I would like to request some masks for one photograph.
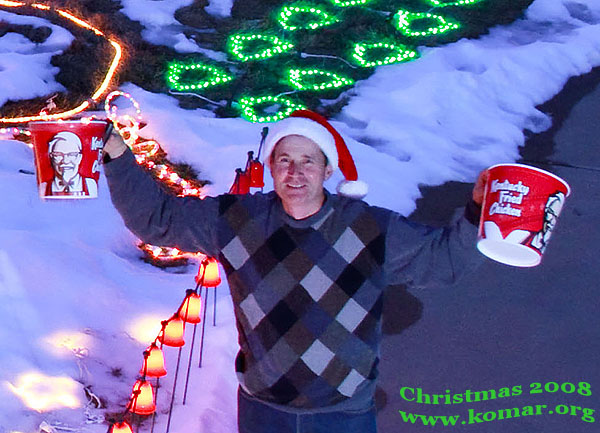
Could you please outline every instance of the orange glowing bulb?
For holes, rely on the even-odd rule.
[[[218,263],[216,259],[211,257],[208,257],[202,262],[198,273],[196,277],[196,281],[206,287],[216,287],[221,283],[221,279],[219,271]]]
[[[147,349],[148,354],[145,357],[143,366],[141,370],[140,369],[140,374],[145,375],[149,377],[161,377],[167,374],[167,371],[165,370],[164,357],[162,350],[154,343]]]
[[[156,408],[154,401],[154,394],[152,386],[150,383],[144,380],[138,380],[134,385],[132,395],[131,407],[130,412],[141,415],[148,415],[154,413]]]
[[[117,423],[116,423],[111,426],[108,432],[109,433],[133,433],[132,430],[131,426],[125,421]]]
[[[201,320],[200,316],[201,310],[201,299],[199,295],[191,291],[186,297],[182,305],[179,310],[178,315],[183,321],[190,323],[199,323]]]
[[[184,339],[184,323],[178,316],[168,321],[164,330],[159,336],[159,341],[168,346],[175,347],[180,347],[185,344]]]

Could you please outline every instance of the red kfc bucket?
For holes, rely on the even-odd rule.
[[[477,249],[489,258],[508,265],[523,267],[531,267],[539,264],[566,198],[570,193],[570,186],[556,175],[540,169],[520,164],[499,164],[489,168],[489,178],[486,185],[478,236]]]
[[[104,144],[103,139],[107,126],[107,122],[99,120],[87,121],[54,121],[48,122],[42,121],[29,123],[28,128],[32,135],[35,156],[37,180],[40,197],[46,199],[72,199],[93,198],[97,197],[101,151]]]

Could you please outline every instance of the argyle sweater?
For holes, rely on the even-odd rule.
[[[433,229],[412,223],[392,211],[368,205],[362,201],[326,193],[326,200],[319,212],[303,220],[296,220],[286,214],[276,193],[245,195],[225,195],[200,199],[192,197],[175,197],[164,192],[136,163],[131,153],[127,153],[104,166],[112,200],[130,230],[145,242],[158,245],[173,246],[186,251],[202,251],[209,255],[218,257],[226,273],[233,301],[240,348],[235,364],[241,384],[248,394],[269,404],[300,411],[342,406],[353,399],[372,400],[377,372],[381,331],[382,294],[387,285],[400,283],[415,286],[450,285],[475,257],[476,227],[462,217],[450,228]]]

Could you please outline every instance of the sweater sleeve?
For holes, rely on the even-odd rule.
[[[134,156],[129,150],[122,155],[104,164],[104,170],[110,190],[111,200],[123,219],[126,226],[144,242],[155,245],[175,247],[184,251],[199,251],[215,257],[219,250],[217,243],[217,231],[219,199],[208,197],[204,199],[193,197],[178,197],[168,193],[145,171],[136,162]]]
[[[476,249],[477,229],[476,222],[479,216],[472,214],[477,211],[468,207],[465,213],[448,226],[441,228],[434,228],[418,224],[410,221],[398,214],[393,214],[389,223],[386,239],[386,256],[384,266],[387,284],[404,284],[410,287],[435,287],[452,285],[464,274],[473,269],[484,260]]]

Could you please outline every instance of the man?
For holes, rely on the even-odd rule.
[[[238,424],[240,433],[343,432],[376,433],[374,394],[381,334],[382,292],[387,285],[402,283],[423,286],[452,283],[475,255],[476,222],[483,194],[484,174],[477,182],[467,216],[448,228],[435,230],[412,223],[394,212],[371,206],[353,197],[366,194],[366,185],[357,180],[356,169],[342,137],[321,115],[307,111],[299,111],[273,125],[265,143],[265,160],[270,168],[275,191],[265,194],[220,196],[203,200],[169,196],[137,166],[131,154],[119,140],[110,140],[105,148],[108,155],[105,169],[113,202],[123,217],[127,226],[145,242],[173,246],[190,251],[200,250],[211,256],[218,256],[226,272],[233,301],[240,347],[235,366],[241,384],[238,393]],[[331,194],[322,186],[338,166],[346,178],[338,188],[339,195]]]
[[[79,168],[83,157],[82,152],[82,145],[81,141],[77,135],[68,131],[63,131],[56,134],[50,141],[48,147],[48,153],[50,161],[54,171],[54,177],[51,181],[40,183],[41,196],[84,196],[97,197],[97,185],[94,179],[82,177],[79,172]]]

